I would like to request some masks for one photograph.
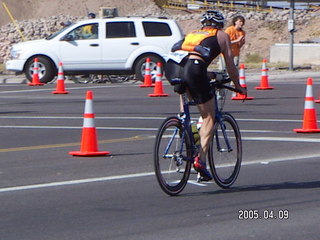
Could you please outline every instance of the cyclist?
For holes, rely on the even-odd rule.
[[[202,28],[186,35],[185,38],[173,45],[172,49],[172,53],[166,65],[165,73],[168,80],[178,77],[185,81],[189,98],[192,98],[197,105],[201,116],[204,120],[199,133],[201,148],[199,153],[194,160],[194,169],[201,174],[202,181],[208,181],[212,179],[211,175],[206,167],[206,157],[213,132],[213,128],[215,119],[215,110],[214,91],[211,91],[209,82],[210,78],[207,72],[207,68],[212,61],[221,53],[223,54],[226,64],[227,71],[237,90],[242,94],[246,95],[246,89],[241,87],[239,83],[239,73],[233,61],[230,38],[222,29],[224,25],[224,18],[222,14],[217,11],[210,10],[203,14],[201,20]],[[175,91],[181,91],[175,87]]]

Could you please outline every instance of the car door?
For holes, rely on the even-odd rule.
[[[75,28],[69,32],[62,39],[60,49],[60,59],[63,63],[65,69],[70,71],[73,70],[97,70],[101,69],[102,49],[101,42],[99,38],[100,32],[99,23],[96,22],[82,25]]]
[[[103,38],[103,50],[102,61],[104,69],[113,70],[118,70],[125,69],[125,65],[130,54],[135,50],[140,47],[140,43],[137,37],[135,25],[133,21],[107,21],[105,24],[105,35]]]

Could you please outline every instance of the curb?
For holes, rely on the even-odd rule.
[[[269,82],[283,80],[287,81],[294,80],[304,79],[305,80],[310,77],[317,79],[318,77],[320,80],[320,72],[314,71],[269,71],[268,74]],[[4,74],[0,74],[0,84],[14,84],[12,83],[19,84],[24,84],[28,83],[28,82],[24,75]],[[260,82],[261,76],[261,72],[257,70],[258,71],[246,71],[246,80],[250,82]],[[66,83],[74,83],[73,81],[66,79]]]

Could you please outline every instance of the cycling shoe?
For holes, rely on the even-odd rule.
[[[195,170],[200,173],[201,177],[200,181],[208,181],[212,180],[212,177],[209,171],[207,170],[206,165],[206,164],[201,161],[198,155],[194,160],[194,164],[193,165]]]

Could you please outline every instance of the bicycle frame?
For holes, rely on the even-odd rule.
[[[223,152],[226,151],[230,152],[232,151],[232,147],[231,146],[227,135],[226,128],[224,123],[221,119],[223,118],[223,108],[222,106],[219,110],[218,104],[217,97],[215,97],[215,122],[219,122],[217,123],[220,124],[223,136],[223,138],[226,144],[227,148],[227,150],[222,148],[219,140],[219,134],[217,130],[216,133],[214,135],[216,138],[217,144],[217,148],[219,152]]]
[[[191,135],[192,147],[192,156],[195,156],[195,151],[196,153],[197,148],[195,145],[195,141],[191,128],[191,122],[190,111],[189,106],[197,105],[193,101],[189,101],[186,92],[181,95],[182,99],[184,113],[183,116],[179,117],[182,122],[184,130],[182,134],[182,140],[184,140],[185,135],[185,131],[187,131],[189,135],[190,137]],[[226,128],[222,120],[223,116],[223,107],[222,105],[219,109],[218,105],[218,101],[216,95],[215,97],[215,123],[216,121],[219,125],[220,124],[223,136],[223,138],[227,147],[227,149],[223,149],[221,146],[218,136],[218,132],[217,131],[214,135],[216,136],[217,142],[217,147],[218,151],[223,152],[225,151],[230,152],[232,151],[232,148],[229,142],[226,130]],[[179,152],[181,154],[183,150],[183,141],[181,141],[181,146]],[[234,90],[230,87],[227,87],[223,85],[223,87],[228,89],[230,90]],[[168,145],[168,150],[171,145],[172,141],[172,140],[171,141]],[[192,159],[185,159],[183,160],[193,161],[193,157]],[[177,129],[176,132],[174,136],[177,134]]]

